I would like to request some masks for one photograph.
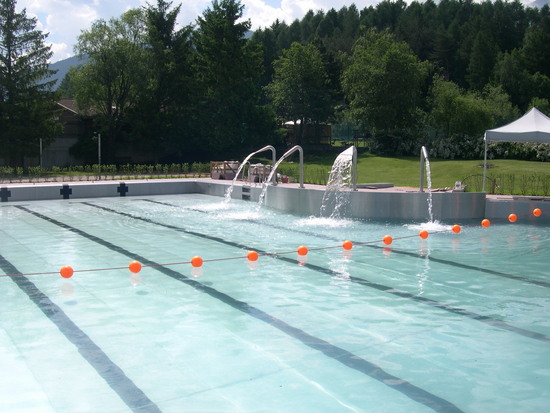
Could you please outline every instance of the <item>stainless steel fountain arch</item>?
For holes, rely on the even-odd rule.
[[[266,145],[266,146],[256,151],[249,154],[246,159],[248,160],[249,159],[253,156],[259,153],[269,150],[271,150],[272,154],[272,166],[273,168],[276,162],[276,150],[274,146],[270,145]],[[274,175],[272,179],[274,183],[276,182],[275,175]],[[235,178],[235,182],[238,178],[238,174]],[[244,166],[242,169],[244,175]]]
[[[290,149],[282,155],[280,159],[276,163],[272,172],[274,179],[274,184],[276,184],[276,180],[275,178],[276,174],[276,170],[281,162],[285,159],[292,154],[297,151],[299,152],[299,170],[300,176],[299,180],[300,184],[299,187],[304,189],[303,172],[303,150],[301,146],[296,145]]]

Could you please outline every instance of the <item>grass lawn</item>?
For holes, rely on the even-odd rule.
[[[496,193],[507,193],[526,194],[528,186],[535,187],[528,194],[550,195],[550,162],[540,162],[509,160],[488,160],[487,177],[496,179]],[[420,174],[420,157],[388,157],[376,156],[366,153],[361,153],[358,157],[358,183],[392,183],[396,186],[405,186],[418,187]],[[433,188],[454,187],[455,181],[463,181],[471,191],[481,190],[483,167],[483,160],[454,160],[430,159],[431,175]],[[332,154],[328,155],[320,155],[306,156],[304,162],[308,169],[314,167],[330,169],[337,155]],[[491,182],[487,180],[485,188],[489,191]]]

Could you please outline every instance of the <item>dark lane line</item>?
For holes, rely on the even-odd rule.
[[[509,331],[528,338],[538,340],[546,343],[550,343],[550,336],[517,327],[495,318],[478,314],[461,308],[452,306],[421,296],[420,296],[385,285],[372,282],[363,278],[352,276],[350,274],[349,281],[393,295],[406,299],[412,300],[419,303],[472,319],[503,330]],[[277,259],[294,264],[297,263],[295,259],[273,254],[263,250],[230,241],[220,238],[196,232],[179,227],[154,221],[150,219],[134,215],[91,203],[84,202],[86,205],[131,218],[152,224],[217,242],[230,246],[246,250],[250,250],[255,249],[259,254],[270,255]],[[304,266],[318,272],[338,277],[338,273],[327,268],[308,263],[307,262]],[[416,253],[411,256],[416,257]]]
[[[23,275],[9,277],[31,300],[37,306],[71,343],[75,345],[81,355],[97,372],[118,395],[132,411],[142,413],[160,413],[161,411],[156,404],[149,399],[144,393],[131,379],[127,377],[123,370],[109,358],[97,344],[72,321],[62,309],[58,306],[31,281]],[[0,268],[7,274],[22,274],[15,266],[0,254]]]
[[[346,366],[362,373],[374,379],[399,392],[413,400],[437,412],[447,413],[464,412],[452,403],[385,371],[381,367],[362,358],[344,349],[293,326],[245,302],[239,300],[224,293],[150,260],[145,257],[127,250],[121,247],[50,217],[24,207],[16,206],[17,208],[105,247],[118,253],[137,260],[170,277],[225,303],[231,307],[270,325],[307,346],[322,353]],[[216,237],[204,236],[215,241]],[[92,204],[84,203],[94,207],[103,208]],[[147,219],[141,218],[147,222],[155,223]]]
[[[453,261],[429,256],[430,261],[467,270],[479,272],[501,277],[549,288],[550,288],[550,282],[542,280],[538,280],[494,270],[470,265]],[[248,222],[272,228],[316,237],[336,242],[341,242],[342,240],[309,231],[298,230],[294,228],[290,228],[282,226],[263,222],[253,219],[248,219],[243,222]],[[207,211],[191,208],[183,208],[171,203],[147,199],[139,199],[143,201],[171,207],[183,209],[195,212],[208,213]],[[392,248],[392,253],[403,255],[424,260],[426,256],[416,253]],[[353,241],[355,247],[367,247],[379,250],[385,248],[381,246],[369,244],[361,244],[361,241]]]

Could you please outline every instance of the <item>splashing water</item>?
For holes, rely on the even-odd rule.
[[[246,157],[240,165],[236,173],[231,185],[228,188],[225,193],[224,199],[223,203],[228,203],[230,202],[232,193],[236,182],[241,172],[249,160],[255,153],[251,153]]]
[[[427,198],[428,206],[429,222],[434,222],[433,211],[432,185],[430,163],[428,157],[427,152],[424,147],[422,149],[424,154],[425,166],[427,183],[428,195],[428,200]]]
[[[354,147],[352,146],[339,154],[332,166],[324,195],[323,196],[320,212],[321,217],[328,217],[336,219],[341,218],[350,202],[350,195],[352,179],[352,174]]]
[[[276,173],[277,168],[280,164],[285,158],[283,156],[276,162],[271,171],[268,177],[262,184],[262,190],[259,197],[257,208],[259,210],[263,204],[265,199],[266,194],[268,185],[272,181],[274,173]]]
[[[343,219],[339,219],[327,217],[318,217],[310,216],[310,217],[299,219],[294,223],[297,227],[316,228],[345,228],[350,227],[354,225],[354,221]]]
[[[428,192],[428,210],[430,221],[430,222],[434,222],[433,211],[432,185],[431,178],[430,164],[428,159],[426,159],[426,164],[425,162],[427,178]]]

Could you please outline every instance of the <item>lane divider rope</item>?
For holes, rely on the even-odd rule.
[[[190,264],[197,269],[207,262],[214,262],[245,259],[249,261],[256,261],[263,256],[270,257],[297,253],[301,257],[305,256],[311,251],[316,251],[340,248],[347,250],[351,250],[354,246],[369,245],[382,242],[387,246],[392,244],[395,240],[399,240],[411,238],[418,236],[422,239],[426,239],[430,234],[427,230],[421,230],[417,235],[407,235],[393,238],[391,235],[385,235],[382,239],[353,243],[346,239],[342,244],[322,247],[309,248],[303,245],[294,250],[269,253],[259,253],[255,251],[249,251],[246,256],[240,256],[208,259],[204,259],[199,256],[194,256],[190,260],[186,261],[158,264],[142,264],[137,261],[132,261],[128,266],[124,266],[90,269],[81,269],[75,270],[69,265],[62,266],[59,271],[38,272],[28,273],[0,274],[0,277],[46,275],[58,274],[65,278],[71,278],[75,273],[94,272],[126,269],[133,273],[138,273],[144,268],[153,267],[181,265]],[[536,208],[530,213],[519,216],[513,213],[506,218],[494,220],[493,222],[503,222],[508,221],[512,223],[517,222],[518,218],[532,215],[539,218],[542,214],[543,210]],[[430,232],[433,234],[442,233],[451,231],[457,235],[464,228],[473,227],[478,225],[473,224],[462,226],[454,224],[450,229],[444,229]],[[480,222],[482,227],[487,228],[492,224],[488,219],[484,219]]]

